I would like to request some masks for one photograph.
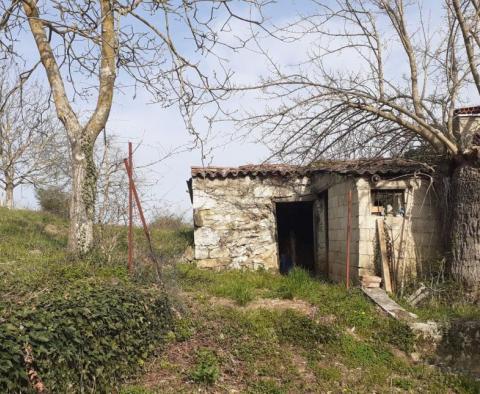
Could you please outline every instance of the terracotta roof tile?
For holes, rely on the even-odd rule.
[[[405,159],[389,159],[382,158],[378,159],[340,160],[322,161],[316,162],[308,166],[303,166],[283,164],[251,164],[238,167],[191,167],[191,173],[192,177],[205,178],[233,178],[249,176],[255,177],[266,176],[303,176],[315,173],[329,173],[361,175],[386,174],[398,175],[418,172],[429,173],[433,172],[433,168],[423,163]]]
[[[476,115],[480,114],[480,106],[470,106],[472,107],[467,107],[459,108],[454,110],[454,115]]]

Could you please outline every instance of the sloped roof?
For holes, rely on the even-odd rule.
[[[338,160],[319,161],[307,166],[303,166],[283,164],[250,164],[238,167],[191,167],[191,172],[192,178],[207,178],[211,179],[220,178],[233,178],[249,176],[255,177],[278,176],[286,177],[291,176],[304,176],[316,173],[329,173],[357,175],[357,176],[378,174],[387,175],[396,175],[413,174],[417,172],[428,173],[433,172],[433,168],[423,163],[405,159],[393,159],[382,158],[378,159]]]
[[[454,115],[476,115],[480,114],[480,106],[470,106],[472,107],[467,107],[459,108],[454,110]]]

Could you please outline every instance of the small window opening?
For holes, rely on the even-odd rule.
[[[371,211],[372,215],[381,216],[404,216],[405,212],[405,191],[402,189],[371,189]]]

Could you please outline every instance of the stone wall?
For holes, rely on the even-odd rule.
[[[198,267],[213,268],[246,268],[257,269],[261,267],[268,269],[278,269],[278,261],[276,236],[275,201],[295,201],[314,198],[310,193],[310,181],[307,177],[287,179],[280,177],[272,177],[268,178],[248,177],[212,179],[193,178],[192,183],[193,194],[195,257]]]
[[[348,200],[348,191],[352,189],[352,229],[350,249],[350,276],[355,284],[360,274],[380,274],[375,265],[377,246],[376,220],[380,217],[371,213],[371,179],[326,174],[310,178],[304,177],[287,179],[283,177],[246,177],[211,179],[193,178],[193,201],[195,232],[195,258],[199,267],[218,268],[256,268],[278,269],[278,250],[276,236],[275,202],[314,200],[315,272],[339,282],[344,281],[346,276],[346,255]],[[395,257],[394,275],[414,276],[424,266],[420,263],[437,258],[442,252],[440,226],[435,209],[437,203],[428,179],[416,179],[381,181],[374,187],[381,189],[404,189],[406,196],[406,216],[389,216],[385,218],[385,225],[393,242]],[[400,254],[404,255],[404,259],[399,259]]]
[[[436,211],[437,201],[429,180],[419,178],[414,179],[391,181],[383,181],[377,184],[374,188],[383,189],[404,189],[406,216],[385,216],[385,227],[392,242],[394,253],[392,277],[397,277],[400,282],[402,277],[405,281],[414,276],[424,268],[424,264],[439,257],[442,251],[441,244],[441,233],[438,212]],[[358,246],[358,275],[379,273],[379,266],[375,267],[375,261],[378,247],[376,222],[379,217],[371,214],[371,185],[367,179],[360,178],[356,182],[359,206],[357,218],[359,231]]]

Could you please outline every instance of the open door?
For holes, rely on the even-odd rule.
[[[286,202],[276,203],[277,237],[279,256],[280,273],[287,274],[293,267],[298,266],[313,272],[315,271],[314,251],[313,208],[313,201],[306,201],[304,202]]]

